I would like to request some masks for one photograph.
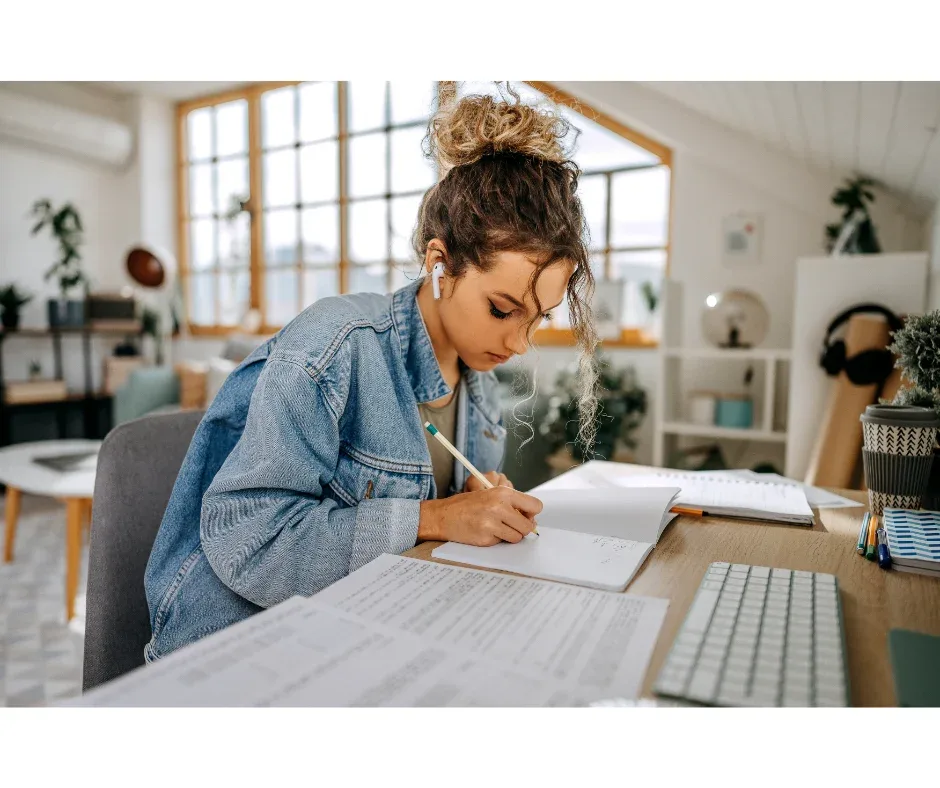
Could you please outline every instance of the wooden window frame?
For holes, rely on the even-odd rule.
[[[674,155],[669,148],[592,107],[548,82],[526,81],[529,85],[557,103],[566,106],[656,156],[655,163],[596,171],[584,171],[584,175],[604,176],[607,182],[605,242],[603,248],[596,248],[591,252],[604,254],[605,277],[611,274],[611,254],[617,251],[665,251],[664,279],[669,275],[673,218]],[[246,100],[248,116],[248,155],[250,199],[246,205],[250,221],[249,307],[266,314],[264,292],[266,266],[263,231],[264,207],[262,198],[263,148],[261,136],[261,106],[263,93],[281,88],[300,85],[300,81],[256,83],[245,87],[178,103],[176,109],[177,247],[181,281],[187,314],[191,303],[191,275],[187,228],[190,218],[188,210],[189,164],[187,149],[187,116],[193,111],[242,99]],[[657,168],[662,166],[669,169],[669,195],[666,243],[662,246],[632,247],[611,247],[611,187],[614,175],[620,172]],[[339,212],[338,292],[347,293],[350,279],[349,241],[348,237],[350,197],[348,179],[348,151],[351,134],[348,127],[347,108],[348,82],[337,83],[339,195],[335,202]],[[659,342],[639,327],[623,327],[620,339],[606,339],[601,343],[606,347],[655,348]],[[541,346],[572,346],[576,342],[569,328],[546,327],[538,330],[534,341]],[[230,325],[200,325],[187,321],[188,332],[194,336],[226,336],[239,329]],[[382,127],[374,130],[386,133],[386,145],[391,146],[391,130],[416,124],[392,124],[388,115]],[[375,198],[384,200],[388,217],[393,197],[410,195],[391,192],[391,181],[387,180],[385,193]],[[386,284],[390,287],[393,279],[392,238],[389,230]],[[263,322],[257,333],[274,334],[281,327]],[[298,253],[298,282],[303,272],[304,261]],[[216,286],[216,316],[219,312],[219,290]],[[387,168],[393,166],[387,151]]]

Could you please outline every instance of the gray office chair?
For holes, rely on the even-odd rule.
[[[150,415],[119,425],[106,436],[99,453],[93,507],[87,585],[83,680],[83,690],[87,691],[144,664],[143,650],[151,635],[149,615],[144,588],[144,574],[150,552],[181,465],[204,411],[182,411]]]

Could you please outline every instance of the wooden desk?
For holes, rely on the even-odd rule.
[[[632,594],[670,599],[670,606],[643,684],[642,697],[653,698],[651,689],[709,563],[716,561],[761,565],[834,574],[838,579],[843,610],[852,706],[896,706],[886,635],[891,628],[907,628],[940,636],[940,580],[913,574],[884,570],[855,553],[858,533],[867,504],[867,494],[854,491],[835,490],[840,494],[863,503],[857,508],[819,510],[815,527],[764,524],[715,518],[677,518],[665,531],[662,538],[626,591]],[[423,542],[403,555],[431,560],[430,553],[440,542]]]

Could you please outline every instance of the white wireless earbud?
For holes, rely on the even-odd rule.
[[[441,297],[440,286],[440,279],[444,276],[445,270],[443,262],[438,262],[433,267],[431,276],[434,299],[438,301]]]

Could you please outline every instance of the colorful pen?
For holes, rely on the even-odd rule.
[[[875,560],[877,556],[876,541],[877,516],[872,515],[869,521],[868,536],[867,536],[865,557],[869,560]]]
[[[883,569],[888,569],[891,565],[891,557],[887,543],[886,532],[884,528],[878,528],[876,533],[878,545],[878,564]]]
[[[858,536],[857,545],[857,551],[859,555],[865,556],[869,522],[871,516],[870,512],[866,512],[862,519],[861,528]]]

